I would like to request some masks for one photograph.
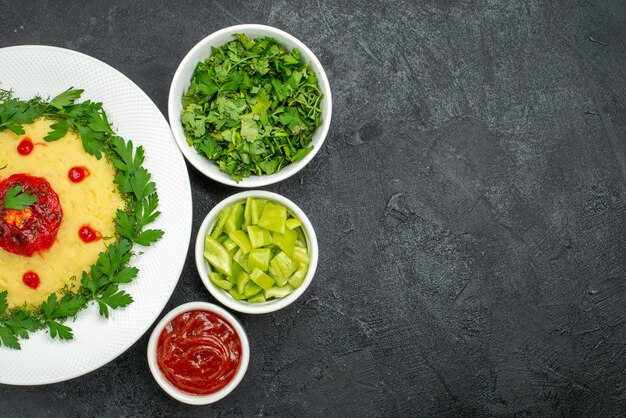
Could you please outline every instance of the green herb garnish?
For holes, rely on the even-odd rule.
[[[7,191],[4,197],[3,202],[3,206],[5,209],[22,210],[35,203],[38,199],[36,196],[23,191],[23,186],[11,186]]]
[[[43,139],[48,142],[54,141],[65,136],[69,129],[77,131],[80,135],[84,150],[98,159],[100,159],[105,149],[110,147],[105,143],[113,133],[108,121],[106,114],[102,109],[102,104],[89,101],[74,105],[74,101],[82,94],[83,90],[71,88],[52,99],[47,107],[48,113],[44,113],[45,116],[53,115],[57,121],[51,126],[52,131]]]
[[[188,90],[183,96],[182,122],[188,143],[201,154],[216,162],[221,170],[238,182],[251,175],[273,174],[286,165],[300,160],[312,150],[310,144],[314,130],[321,125],[320,106],[322,95],[317,85],[317,76],[301,61],[299,51],[295,49],[289,52],[273,38],[251,39],[242,34],[236,34],[235,39],[219,48],[213,48],[211,57],[197,64]]]
[[[28,102],[20,101],[16,99],[10,99],[0,103],[0,132],[8,129],[19,135],[24,134],[24,130],[20,124],[29,124],[34,122],[34,120],[41,116],[43,109],[39,106],[30,106]],[[4,98],[8,92],[4,91],[3,96]]]
[[[84,91],[70,88],[48,102],[35,98],[27,102],[13,99],[8,91],[0,90],[0,132],[9,129],[17,134],[24,134],[21,124],[31,124],[40,116],[55,120],[52,129],[44,139],[49,142],[60,139],[71,129],[80,136],[84,150],[99,159],[105,154],[117,170],[115,182],[128,203],[125,211],[118,210],[115,217],[117,240],[108,246],[107,251],[100,253],[97,261],[88,272],[83,272],[80,280],[81,286],[73,293],[66,288],[52,294],[38,307],[24,306],[8,309],[7,291],[0,292],[0,345],[15,349],[20,349],[19,338],[27,339],[30,332],[48,328],[51,338],[73,339],[71,327],[64,324],[67,318],[75,315],[92,301],[96,301],[101,315],[108,318],[109,310],[129,305],[133,300],[129,294],[119,288],[120,284],[131,282],[138,274],[138,268],[128,266],[134,244],[148,246],[162,237],[164,231],[153,229],[144,230],[145,226],[155,221],[160,213],[156,209],[158,205],[158,197],[155,184],[151,180],[151,175],[142,165],[144,158],[143,148],[114,135],[101,103],[88,102],[74,103]],[[8,189],[2,205],[10,209],[22,209],[32,203],[33,196],[23,191],[21,186],[14,186]]]

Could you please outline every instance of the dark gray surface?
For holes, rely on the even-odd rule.
[[[211,407],[187,407],[169,398],[152,380],[144,357],[147,335],[114,362],[85,376],[63,384],[24,388],[0,386],[0,416],[59,415],[156,416],[160,415],[383,416],[624,416],[626,412],[626,244],[626,5],[622,2],[475,2],[463,1],[393,2],[269,1],[258,3],[195,1],[176,4],[161,0],[62,6],[46,1],[0,1],[0,45],[47,44],[78,50],[109,63],[140,85],[164,113],[170,81],[180,60],[197,41],[217,29],[237,23],[265,23],[286,30],[305,42],[318,56],[327,71],[333,90],[334,118],[324,149],[298,176],[266,189],[286,195],[302,207],[316,227],[322,254],[314,283],[297,303],[275,314],[259,316],[238,315],[249,335],[253,356],[245,379],[232,395]],[[207,210],[236,189],[219,186],[190,168],[194,205],[194,236]],[[190,252],[180,282],[166,309],[194,300],[213,301],[199,281]]]

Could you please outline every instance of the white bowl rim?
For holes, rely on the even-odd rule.
[[[319,249],[315,232],[310,221],[304,212],[293,202],[287,198],[276,193],[260,190],[250,190],[234,194],[221,201],[208,213],[200,227],[196,238],[195,251],[196,266],[202,282],[214,298],[227,307],[240,312],[250,314],[263,314],[277,311],[296,301],[306,290],[312,281],[316,271],[319,257]],[[256,303],[252,304],[245,301],[236,300],[223,290],[214,285],[208,278],[210,268],[203,255],[204,251],[204,238],[220,211],[227,205],[244,200],[249,196],[267,199],[283,205],[301,220],[304,234],[307,240],[307,247],[310,259],[308,271],[301,285],[290,294],[282,298],[262,303]]]
[[[186,159],[200,172],[213,180],[223,184],[240,188],[251,188],[262,187],[282,181],[294,175],[304,168],[321,149],[328,133],[332,116],[332,95],[329,82],[325,71],[317,57],[307,46],[294,36],[280,29],[270,26],[258,24],[239,24],[221,29],[210,34],[201,40],[187,53],[178,66],[171,83],[168,98],[168,118],[173,135],[179,148]],[[312,150],[302,160],[284,167],[279,172],[269,175],[258,176],[254,175],[243,179],[238,183],[227,174],[220,171],[209,171],[200,161],[206,161],[213,163],[205,157],[198,154],[196,150],[188,145],[180,121],[180,114],[175,114],[176,102],[180,102],[181,97],[175,94],[177,86],[182,85],[183,93],[191,80],[182,80],[183,70],[189,63],[194,54],[211,44],[212,40],[217,37],[237,33],[243,33],[253,31],[266,31],[268,36],[276,36],[279,43],[281,37],[286,39],[295,44],[300,51],[302,57],[311,62],[318,79],[319,86],[327,103],[327,111],[323,116],[322,123],[316,130],[320,130],[320,138]],[[198,62],[193,62],[194,67]]]
[[[183,304],[175,308],[163,317],[153,330],[148,343],[147,352],[147,359],[150,370],[155,380],[163,390],[175,399],[181,402],[193,405],[204,405],[216,402],[225,397],[236,388],[243,378],[248,368],[250,357],[250,347],[246,332],[240,323],[233,315],[223,308],[217,305],[206,302],[197,301]],[[238,369],[232,380],[225,386],[218,391],[207,395],[195,395],[184,392],[172,385],[163,375],[157,363],[156,356],[157,343],[160,335],[166,325],[173,319],[184,312],[192,311],[194,310],[202,310],[212,312],[221,316],[229,322],[235,329],[240,339],[242,351],[241,361]]]

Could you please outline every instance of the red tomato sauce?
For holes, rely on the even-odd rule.
[[[78,235],[79,233],[79,236],[83,242],[88,243],[96,241],[102,238],[102,234],[98,231],[95,230],[88,225],[83,225],[79,230]]]
[[[37,273],[30,271],[23,274],[23,283],[27,286],[33,289],[37,289],[39,287],[40,283],[40,279]]]
[[[157,345],[157,363],[165,378],[174,386],[183,391],[191,394],[202,395],[213,393],[227,385],[234,377],[241,361],[242,351],[240,339],[234,328],[227,320],[215,313],[197,310],[182,313],[168,323],[160,335]]]
[[[32,152],[34,145],[31,139],[27,137],[26,137],[18,144],[17,149],[17,151],[20,155],[25,156],[29,155]]]
[[[35,252],[49,248],[54,242],[63,216],[62,209],[57,195],[45,179],[24,174],[15,174],[0,182],[0,247],[11,253],[31,257]],[[23,210],[6,209],[1,205],[8,190],[11,186],[22,186],[22,193],[28,193],[37,196],[37,201]]]
[[[70,169],[68,173],[68,177],[72,183],[78,183],[82,181],[90,174],[89,170],[85,167],[81,166],[75,166]]]

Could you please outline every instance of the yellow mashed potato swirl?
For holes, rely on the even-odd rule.
[[[54,122],[43,118],[30,125],[23,125],[26,134],[17,135],[8,130],[0,133],[0,167],[7,165],[0,172],[0,181],[18,172],[46,179],[57,194],[63,211],[63,216],[56,239],[50,248],[27,257],[10,253],[0,248],[0,292],[7,290],[9,307],[24,305],[39,306],[51,293],[67,286],[75,290],[80,284],[80,278],[83,271],[89,271],[90,266],[96,262],[99,253],[104,251],[113,239],[102,239],[88,243],[82,241],[78,233],[81,226],[88,225],[106,237],[114,237],[115,231],[114,217],[117,209],[123,209],[125,204],[114,182],[115,170],[104,157],[99,160],[85,152],[79,137],[71,132],[53,143],[43,141]],[[68,177],[69,169],[78,166],[86,167],[90,174],[81,182],[73,184]],[[41,283],[36,290],[23,284],[23,274],[30,271],[37,273]],[[21,156],[17,151],[17,145],[26,137],[30,138],[35,146],[28,156]]]

